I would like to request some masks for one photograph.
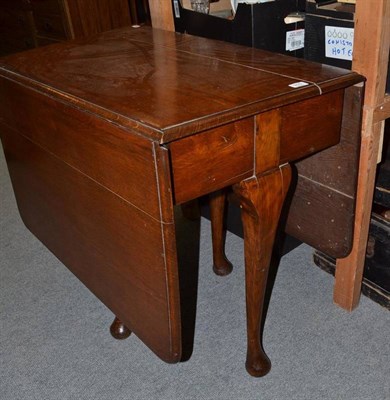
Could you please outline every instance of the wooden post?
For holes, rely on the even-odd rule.
[[[337,260],[334,294],[334,300],[336,304],[349,311],[353,310],[359,302],[363,273],[373,197],[376,168],[382,140],[384,119],[390,117],[389,97],[385,95],[385,91],[390,43],[390,0],[356,0],[354,53],[352,69],[367,78],[366,91],[364,105],[361,149],[359,169],[354,239],[352,252],[347,258]]]
[[[149,6],[152,24],[152,28],[162,29],[170,31],[174,31],[175,30],[174,26],[174,22],[172,8],[172,4],[171,0],[149,0]]]

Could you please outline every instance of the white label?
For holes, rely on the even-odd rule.
[[[178,0],[174,0],[173,2],[174,6],[175,17],[178,18],[180,18],[180,10],[178,2]]]
[[[290,84],[287,86],[294,88],[298,88],[309,85],[309,83],[301,81],[300,82],[296,82],[292,84]]]
[[[354,28],[347,28],[331,26],[325,26],[325,53],[326,57],[352,61],[353,54],[354,32]]]
[[[304,48],[304,42],[305,30],[303,29],[298,29],[300,30],[295,30],[286,32],[286,51],[292,51]]]

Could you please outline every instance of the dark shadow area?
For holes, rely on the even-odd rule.
[[[297,186],[298,174],[295,166],[291,164],[292,174],[291,183],[282,210],[278,226],[269,272],[264,303],[262,327],[264,328],[264,322],[267,315],[272,293],[280,263],[283,256],[299,246],[302,242],[294,237],[285,233],[285,229],[289,210],[296,187]]]
[[[196,312],[198,287],[199,265],[200,237],[200,214],[197,215],[195,205],[175,206],[176,239],[177,251],[178,256],[181,312],[182,336],[182,357],[181,361],[186,361],[190,358],[193,351],[195,327],[196,323]]]
[[[282,257],[300,245],[302,242],[295,238],[285,233],[284,229],[286,225],[289,207],[297,184],[297,172],[294,166],[292,166],[292,180],[289,191],[287,195],[280,219],[275,241],[267,283],[266,293],[265,294],[262,326],[264,327],[264,323],[268,310],[272,292],[275,282],[279,265]],[[241,219],[241,214],[238,202],[230,192],[227,197],[229,198],[225,221],[224,228],[242,238],[244,237]],[[202,216],[210,220],[210,211],[207,197],[205,197],[200,200]]]

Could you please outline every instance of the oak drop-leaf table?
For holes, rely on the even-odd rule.
[[[129,27],[86,39],[62,43],[9,56],[0,60],[0,134],[21,217],[26,225],[117,317],[112,329],[120,337],[133,332],[165,362],[179,362],[182,355],[181,311],[174,207],[231,185],[241,202],[245,239],[246,289],[248,348],[246,366],[250,375],[261,376],[268,372],[270,363],[262,348],[260,336],[264,291],[277,224],[291,178],[290,163],[338,143],[343,112],[344,93],[351,87],[362,86],[363,78],[355,73],[266,52],[205,39],[147,28],[134,29]]]

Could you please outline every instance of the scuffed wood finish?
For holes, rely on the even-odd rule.
[[[277,227],[284,199],[287,193],[291,178],[291,170],[289,165],[285,165],[271,172],[251,178],[234,186],[234,190],[240,200],[245,242],[245,272],[247,319],[247,349],[246,368],[249,374],[256,377],[265,376],[271,368],[271,362],[263,350],[262,341],[262,315],[265,291],[272,251]]]
[[[366,76],[367,82],[364,104],[364,110],[357,196],[357,209],[354,223],[355,227],[354,241],[352,251],[348,257],[337,260],[335,276],[334,299],[335,303],[347,310],[352,311],[358,304],[360,296],[368,234],[373,197],[376,167],[382,139],[384,119],[390,117],[389,108],[385,106],[385,91],[390,45],[390,0],[378,0],[373,7],[371,2],[360,0],[356,3],[354,51],[352,69]],[[387,108],[387,113],[383,112]]]
[[[311,63],[297,65],[291,58],[259,51],[252,52],[248,61],[241,57],[239,46],[222,46],[225,57],[213,55],[219,43],[148,28],[125,28],[0,59],[0,132],[20,213],[27,227],[100,299],[109,307],[121,322],[166,362],[177,362],[186,352],[182,350],[182,327],[180,286],[186,279],[178,275],[188,270],[177,262],[192,252],[182,248],[180,222],[174,207],[233,184],[242,197],[246,229],[247,285],[250,345],[248,368],[254,374],[265,373],[268,367],[256,365],[265,357],[255,336],[259,331],[264,283],[278,218],[290,177],[288,162],[334,144],[339,139],[342,91],[364,79],[355,73],[319,67]],[[307,110],[314,105],[323,112],[314,118]],[[325,127],[320,135],[311,132],[316,125]],[[306,126],[294,110],[298,110],[308,122]],[[279,74],[280,68],[287,68],[290,74]],[[237,54],[237,62],[228,59],[230,54]],[[293,84],[302,81],[307,83],[297,88]],[[197,45],[191,50],[188,46],[192,42]],[[311,75],[313,81],[304,80]]]
[[[110,332],[113,337],[118,340],[122,340],[127,338],[131,335],[131,331],[126,327],[122,321],[121,321],[116,317],[110,327]]]

